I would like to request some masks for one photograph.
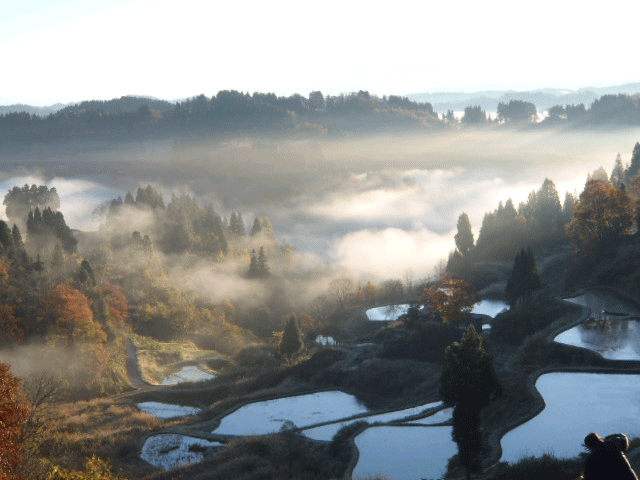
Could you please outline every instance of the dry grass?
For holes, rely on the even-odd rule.
[[[52,463],[71,469],[82,469],[85,458],[94,455],[106,460],[113,465],[114,472],[128,478],[139,478],[156,470],[138,457],[141,438],[146,434],[161,427],[180,423],[180,420],[168,421],[159,419],[138,410],[135,406],[116,401],[112,398],[53,405],[47,416],[47,426],[39,454]]]

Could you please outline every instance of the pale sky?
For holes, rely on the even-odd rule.
[[[314,89],[330,95],[363,89],[375,94],[406,94],[439,90],[476,90],[496,87],[522,89],[549,86],[570,88],[640,82],[640,71],[635,56],[640,3],[618,0],[590,4],[583,1],[542,0],[527,3],[502,0],[418,2],[402,0],[384,3],[329,0],[319,2],[238,0],[221,2],[192,0],[8,0],[0,3],[0,104],[17,103],[44,105],[94,99],[108,99],[126,95],[148,95],[170,100],[202,94],[210,96],[223,89],[308,95]]]

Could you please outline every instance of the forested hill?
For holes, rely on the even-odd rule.
[[[139,97],[125,97],[108,101],[85,101],[44,116],[22,112],[0,114],[0,146],[5,145],[44,142],[68,139],[137,137],[156,133],[177,135],[195,132],[208,134],[241,133],[267,133],[315,136],[331,134],[420,130],[445,127],[446,121],[439,118],[430,104],[413,102],[404,97],[392,96],[380,98],[363,91],[346,95],[325,96],[319,91],[311,92],[307,98],[297,94],[281,98],[271,93],[246,93],[226,90],[210,98],[202,95],[174,104],[165,101]]]
[[[211,98],[201,95],[174,104],[167,101],[144,97],[124,97],[107,101],[86,101],[43,115],[27,111],[0,114],[0,147],[72,139],[115,138],[136,138],[155,134],[170,135],[197,134],[214,135],[233,133],[317,136],[372,133],[396,133],[472,127],[493,128],[511,127],[522,128],[543,128],[548,126],[597,127],[604,126],[640,126],[640,94],[608,94],[596,99],[588,107],[584,103],[551,106],[543,115],[533,103],[521,100],[512,100],[497,103],[497,115],[491,116],[479,105],[470,105],[464,108],[464,114],[460,117],[451,110],[438,113],[429,102],[422,103],[395,95],[379,97],[363,91],[333,96],[314,91],[306,97],[296,94],[286,97],[279,97],[272,93],[245,93],[226,89]]]

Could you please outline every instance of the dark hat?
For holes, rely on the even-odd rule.
[[[584,441],[583,445],[589,448],[595,448],[603,444],[604,440],[597,433],[591,432],[584,439]]]

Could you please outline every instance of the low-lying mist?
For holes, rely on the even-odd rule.
[[[65,145],[3,155],[5,168],[0,185],[7,192],[12,186],[33,183],[55,186],[61,198],[61,210],[72,229],[96,230],[104,218],[98,207],[110,199],[135,190],[138,185],[152,184],[168,201],[172,194],[191,193],[204,203],[211,203],[223,216],[241,210],[249,230],[254,216],[270,216],[278,239],[291,245],[313,264],[328,262],[336,267],[346,267],[356,279],[403,278],[409,270],[418,278],[428,276],[454,246],[453,238],[459,214],[466,211],[477,234],[485,212],[495,209],[498,203],[512,197],[516,205],[548,177],[554,181],[562,199],[565,191],[580,192],[589,173],[602,165],[609,172],[619,151],[626,162],[639,135],[633,129],[604,132],[565,131],[462,130],[449,132],[363,138],[331,139],[324,138],[306,139],[242,138],[230,141],[199,140],[174,142],[165,139],[126,144],[83,144]],[[198,275],[176,270],[177,275],[197,290],[217,289],[225,295],[251,292],[251,287],[223,281],[227,274],[218,272],[204,281],[208,266],[198,263]]]

